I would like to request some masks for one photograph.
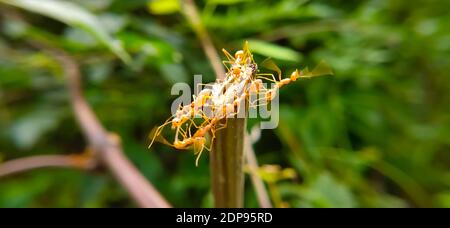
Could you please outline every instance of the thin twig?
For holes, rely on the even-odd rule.
[[[71,101],[77,121],[81,125],[84,135],[89,141],[91,145],[105,164],[113,173],[119,181],[127,190],[140,207],[170,207],[166,200],[158,192],[133,165],[124,155],[121,147],[119,138],[106,132],[89,105],[86,101],[81,91],[81,82],[79,68],[76,62],[69,56],[63,52],[53,50],[53,55],[62,65],[68,78],[68,87],[70,91]]]
[[[85,170],[93,168],[95,161],[90,157],[82,155],[37,155],[23,158],[19,158],[14,160],[8,161],[0,164],[0,178],[5,176],[27,171],[34,169],[49,167],[70,168],[81,169]]]
[[[184,13],[189,22],[192,26],[197,36],[201,43],[203,49],[212,66],[214,71],[216,75],[216,79],[222,79],[225,77],[225,73],[224,68],[221,62],[221,60],[215,48],[207,31],[204,27],[200,19],[197,8],[193,0],[182,0],[183,10]]]
[[[70,92],[70,101],[74,110],[75,116],[81,127],[83,133],[91,145],[94,156],[98,158],[105,166],[109,168],[114,175],[140,207],[161,207],[166,208],[171,206],[145,178],[131,162],[124,155],[120,142],[120,137],[106,131],[85,99],[82,92],[81,85],[81,76],[78,65],[74,59],[61,50],[54,48],[42,43],[35,42],[31,42],[32,45],[41,49],[53,56],[61,65],[67,78],[67,86]],[[48,164],[42,159],[38,159],[39,163],[33,165],[43,167]]]
[[[80,125],[85,138],[89,141],[92,150],[87,153],[79,155],[45,155],[18,159],[0,164],[0,177],[37,168],[52,167],[68,167],[88,169],[100,162],[107,166],[118,180],[130,194],[139,206],[144,207],[171,207],[170,205],[125,156],[120,143],[120,139],[117,135],[108,133],[101,124],[92,109],[86,101],[83,95],[81,85],[81,76],[78,65],[74,59],[61,50],[52,47],[44,41],[28,41],[31,45],[48,53],[59,61],[67,78],[67,87],[70,92],[70,102],[74,110],[76,119]]]
[[[257,196],[258,202],[261,208],[273,208],[271,203],[266,189],[262,180],[257,172],[259,166],[257,161],[253,147],[253,143],[259,139],[260,133],[256,132],[261,130],[254,128],[251,135],[246,132],[245,139],[245,146],[246,164],[250,172],[250,176]]]

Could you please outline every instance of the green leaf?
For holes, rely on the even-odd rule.
[[[162,15],[175,13],[179,11],[180,9],[180,4],[178,0],[153,0],[148,3],[148,8],[150,13],[158,15]]]
[[[210,4],[227,5],[231,5],[239,3],[253,1],[251,0],[208,0],[207,3]]]
[[[356,201],[353,195],[347,187],[347,186],[336,181],[331,175],[327,173],[323,173],[312,183],[307,192],[305,196],[314,206],[321,207],[341,207],[348,208],[356,206]]]
[[[263,41],[255,40],[251,40],[249,41],[250,49],[251,51],[265,56],[283,60],[298,62],[302,60],[302,55],[294,50],[293,50],[289,48],[270,43]]]
[[[450,208],[450,191],[445,191],[447,192],[443,192],[436,195],[435,200],[436,203],[438,207]]]
[[[11,135],[13,140],[18,147],[22,149],[30,149],[44,134],[53,129],[58,125],[60,118],[60,111],[50,110],[49,108],[43,109],[26,115],[17,120],[12,127],[11,131]]]
[[[164,63],[160,65],[160,69],[162,73],[167,80],[172,83],[181,82],[186,82],[188,77],[186,72],[184,68],[181,64],[169,63]]]
[[[81,28],[85,30],[95,37],[98,41],[107,47],[123,61],[128,64],[131,60],[129,56],[122,46],[119,41],[115,39],[111,36],[110,32],[106,30],[101,22],[97,18],[97,17],[74,3],[66,1],[46,0],[0,0],[2,2],[11,5],[33,12],[44,15],[72,26]]]

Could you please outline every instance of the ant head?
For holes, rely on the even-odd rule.
[[[232,68],[232,70],[233,74],[239,76],[241,72],[241,67],[238,65],[234,65]]]
[[[177,127],[182,126],[180,125],[187,121],[188,117],[187,117],[183,115],[184,116],[174,118],[172,121],[172,129],[175,129]]]
[[[250,66],[251,70],[251,74],[254,75],[257,73],[258,69],[258,68],[257,64],[253,63],[251,63]]]
[[[244,51],[242,50],[240,50],[235,53],[235,58],[238,59],[243,60],[244,56]]]
[[[300,74],[298,70],[298,69],[293,72],[292,73],[290,77],[290,78],[292,81],[296,81],[300,76]]]
[[[178,126],[179,119],[178,118],[174,118],[172,121],[172,123],[171,128],[174,129]]]

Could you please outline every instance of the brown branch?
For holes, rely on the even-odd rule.
[[[108,133],[104,128],[89,105],[84,98],[81,87],[81,76],[78,65],[74,59],[61,50],[56,49],[40,43],[32,42],[32,45],[37,47],[47,52],[59,61],[67,78],[67,86],[70,92],[70,101],[74,110],[75,116],[82,129],[82,132],[89,142],[93,150],[94,156],[107,167],[109,168],[114,175],[140,207],[161,207],[166,208],[171,206],[145,178],[131,162],[124,155],[120,142],[120,137],[114,134]],[[40,159],[41,165],[35,164],[35,166],[45,167],[44,159]]]
[[[260,136],[260,129],[256,128],[253,128],[251,134],[246,133],[245,138],[245,145],[246,164],[248,167],[252,183],[255,189],[255,192],[257,196],[258,202],[261,208],[273,208],[270,200],[266,189],[262,180],[257,172],[259,166],[256,158],[254,150],[252,144],[257,141]]]
[[[79,155],[44,155],[17,159],[0,164],[0,177],[37,168],[52,167],[56,167],[79,168],[84,169],[93,168],[99,161],[110,169],[113,174],[129,193],[139,206],[144,207],[171,207],[170,205],[125,156],[120,143],[120,139],[117,135],[111,134],[106,131],[85,99],[82,92],[81,83],[81,76],[78,64],[69,56],[61,50],[55,49],[42,40],[40,42],[34,41],[28,41],[31,45],[48,53],[59,61],[67,78],[67,86],[70,92],[70,101],[75,113],[75,116],[82,129],[84,135],[90,143],[91,147],[90,153],[86,153]]]
[[[39,155],[37,156],[32,156],[24,158],[21,158],[5,162],[0,164],[0,178],[5,176],[27,171],[34,169],[49,167],[70,168],[81,169],[85,170],[93,168],[96,162],[90,157],[82,155]]]
[[[104,163],[109,167],[111,171],[116,177],[121,184],[127,189],[130,194],[138,204],[139,206],[144,207],[151,207],[166,208],[171,207],[168,203],[160,194],[125,156],[120,147],[113,145],[111,145],[104,149],[103,158]]]
[[[183,6],[183,11],[190,24],[191,24],[197,36],[201,43],[203,49],[207,57],[211,64],[216,75],[216,79],[223,79],[225,76],[225,72],[220,58],[215,48],[207,31],[204,27],[199,16],[197,8],[193,0],[182,0],[181,2]]]
[[[68,87],[70,91],[71,102],[75,113],[76,118],[82,128],[84,134],[100,158],[104,163],[112,172],[118,180],[126,189],[139,206],[144,207],[171,207],[168,203],[150,183],[145,178],[129,160],[124,156],[119,137],[106,132],[82,94],[79,68],[76,62],[72,58],[61,51],[52,51],[57,60],[59,60],[65,71],[65,73],[68,78]]]

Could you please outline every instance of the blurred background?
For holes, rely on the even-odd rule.
[[[297,68],[311,67],[324,58],[332,67],[336,75],[296,82],[282,89],[280,99],[280,125],[275,130],[263,130],[261,138],[254,146],[258,162],[263,166],[262,173],[275,205],[285,207],[450,207],[450,47],[450,1],[395,0],[329,1],[273,0],[206,0],[196,1],[203,24],[209,32],[217,50],[224,48],[232,52],[241,48],[244,40],[248,40],[258,62],[270,55],[286,74]],[[79,62],[84,78],[84,93],[106,129],[120,134],[126,155],[175,207],[212,207],[209,179],[208,155],[202,158],[199,167],[195,167],[193,154],[157,144],[148,150],[148,132],[170,116],[170,104],[176,97],[170,95],[171,86],[177,82],[193,83],[193,74],[203,74],[205,81],[214,81],[213,70],[177,0],[74,0],[67,4],[48,4],[47,0],[0,0],[0,162],[27,156],[45,154],[70,154],[83,152],[87,145],[72,112],[61,67],[52,57],[33,47],[32,42],[45,42],[68,52]],[[109,173],[101,170],[89,172],[67,169],[41,169],[0,178],[0,207],[135,207],[125,191]],[[247,175],[245,191],[245,207],[259,207],[254,191]],[[34,6],[33,1],[48,7],[43,10]],[[250,127],[258,122],[251,119]]]

